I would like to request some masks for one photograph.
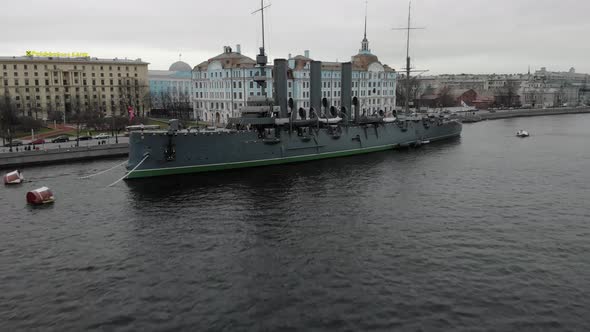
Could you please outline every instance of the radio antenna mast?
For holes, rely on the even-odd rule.
[[[406,56],[406,68],[403,68],[406,70],[406,74],[405,109],[406,114],[409,114],[410,108],[410,97],[411,93],[410,80],[410,72],[427,72],[423,70],[421,71],[412,71],[410,53],[410,30],[422,30],[426,28],[420,27],[412,27],[411,24],[411,0],[410,0],[408,8],[408,20],[407,27],[401,28],[395,28],[392,30],[403,30],[407,31]]]
[[[257,56],[256,60],[257,64],[261,67],[261,76],[256,82],[261,86],[262,90],[262,95],[265,96],[267,95],[266,90],[266,67],[268,60],[265,51],[265,33],[264,14],[264,10],[270,6],[270,4],[265,6],[264,4],[264,0],[260,0],[260,8],[251,13],[254,14],[258,12],[262,13],[261,14],[262,30],[262,47],[260,48],[260,52]]]

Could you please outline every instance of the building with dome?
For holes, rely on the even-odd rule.
[[[252,80],[261,73],[254,59],[241,54],[239,44],[235,52],[228,46],[224,47],[223,53],[200,64],[193,69],[195,115],[201,120],[216,125],[224,124],[232,117],[238,117],[240,108],[245,105],[249,96],[261,96],[261,88]],[[380,110],[391,111],[396,108],[396,84],[397,74],[395,70],[380,62],[377,56],[371,53],[366,33],[366,22],[365,32],[359,53],[351,57],[353,68],[352,97],[358,97],[361,112],[367,115]],[[293,99],[296,108],[302,107],[306,109],[310,109],[310,66],[312,59],[307,49],[303,55],[288,56],[288,97]],[[322,98],[325,98],[329,106],[341,107],[341,62],[322,62]],[[266,72],[268,79],[267,95],[272,97],[272,66],[268,65]]]
[[[151,99],[151,114],[154,116],[187,118],[194,118],[193,109],[193,100],[192,67],[187,63],[179,60],[170,65],[169,70],[149,70],[148,74]]]

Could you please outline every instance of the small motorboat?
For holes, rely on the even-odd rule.
[[[530,135],[527,131],[523,130],[519,130],[518,132],[517,130],[516,136],[519,137],[529,137]]]
[[[54,195],[48,187],[42,187],[37,189],[30,191],[26,194],[26,199],[28,204],[35,205],[40,205],[52,203],[55,201]]]
[[[17,170],[15,170],[4,175],[4,184],[6,185],[10,185],[21,184],[24,180],[24,178],[21,172]]]

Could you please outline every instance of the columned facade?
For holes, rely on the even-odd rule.
[[[19,115],[32,117],[37,119],[46,120],[51,112],[62,112],[66,115],[82,111],[96,111],[108,116],[113,115],[128,116],[128,107],[132,107],[138,115],[149,112],[149,101],[145,100],[149,93],[147,74],[148,63],[138,60],[116,59],[102,59],[87,57],[74,58],[23,56],[20,57],[0,57],[0,95],[7,97]]]
[[[240,117],[239,110],[251,96],[262,96],[262,89],[252,80],[261,74],[253,59],[234,51],[229,47],[224,47],[223,53],[200,64],[193,69],[194,99],[194,108],[196,116],[202,121],[215,125],[225,124],[232,117]],[[353,67],[352,96],[358,98],[361,114],[370,115],[379,111],[392,112],[396,105],[396,71],[380,62],[376,56],[370,53],[369,43],[365,35],[359,53],[351,58]],[[310,65],[312,60],[306,50],[305,55],[289,56],[288,63],[288,98],[292,98],[295,108],[310,109]],[[341,106],[341,62],[322,62],[322,99],[326,101],[328,109],[332,106],[339,110]],[[272,66],[268,66],[266,72],[268,82],[266,91],[268,96],[272,98]]]

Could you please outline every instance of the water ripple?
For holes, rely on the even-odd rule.
[[[370,330],[536,331],[589,330],[590,284],[590,210],[586,207],[590,176],[586,170],[590,160],[586,142],[590,116],[578,116],[513,119],[466,125],[461,139],[423,147],[418,150],[391,151],[369,155],[292,165],[122,183],[112,188],[105,187],[123,174],[112,173],[82,181],[77,177],[111,167],[115,160],[23,169],[32,182],[20,187],[4,187],[0,192],[3,217],[0,228],[0,314],[6,331],[29,330],[192,330],[326,330],[347,331]],[[28,208],[24,201],[26,191],[39,185],[47,185],[57,194],[56,204],[40,209]],[[527,140],[514,139],[513,132],[524,126],[535,135]]]

